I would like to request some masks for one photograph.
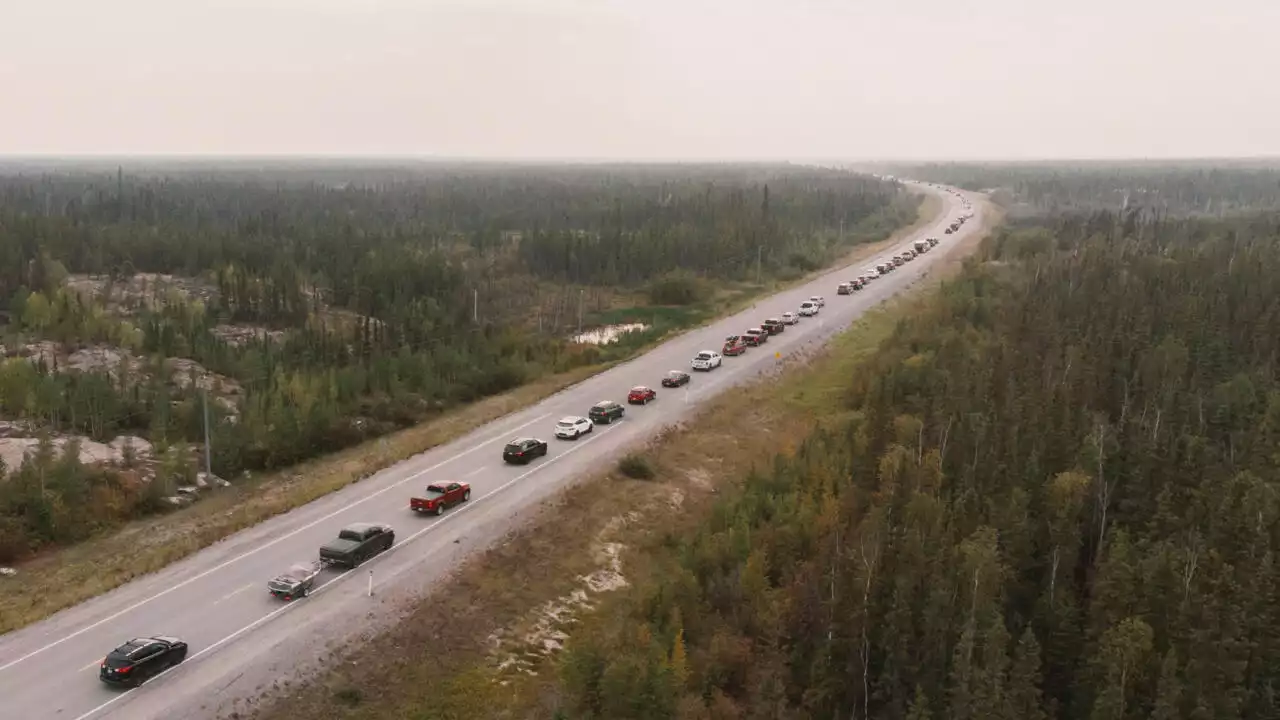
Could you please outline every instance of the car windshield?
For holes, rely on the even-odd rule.
[[[636,392],[639,393],[644,392],[648,389],[647,388],[642,386],[632,387],[632,392]]]
[[[676,371],[671,371],[667,374],[668,378],[677,379],[683,376],[683,373]]]
[[[707,352],[701,352],[697,356],[696,355],[697,359],[710,359],[711,354]]]
[[[568,419],[564,419],[557,422],[558,427],[572,427],[576,424],[576,420]]]
[[[519,443],[513,443],[508,444],[505,449],[509,451],[523,451],[523,446]]]

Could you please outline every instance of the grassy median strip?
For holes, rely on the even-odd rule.
[[[841,391],[850,376],[903,319],[917,310],[929,290],[958,270],[963,259],[979,245],[981,232],[956,245],[937,248],[946,254],[914,288],[870,312],[811,356],[786,363],[782,374],[717,397],[688,422],[667,432],[621,460],[615,470],[579,484],[541,507],[539,515],[505,542],[469,560],[451,580],[418,605],[385,638],[340,650],[344,666],[311,679],[287,684],[241,709],[238,717],[271,720],[312,715],[342,720],[406,717],[432,719],[554,717],[556,683],[552,658],[589,613],[605,621],[625,584],[643,585],[668,547],[666,539],[694,531],[710,512],[718,495],[729,492],[753,469],[795,450],[813,431],[817,422],[834,422],[844,410]]]
[[[115,588],[131,580],[159,570],[241,530],[305,504],[427,450],[453,440],[489,422],[536,403],[565,388],[605,370],[623,360],[617,360],[539,379],[516,389],[449,412],[436,419],[283,471],[237,482],[230,489],[216,493],[189,508],[135,522],[86,542],[44,554],[22,564],[16,578],[0,579],[0,634],[18,629]],[[826,269],[800,279],[739,286],[714,298],[704,316],[720,317],[740,311],[761,297],[805,282]],[[882,251],[933,220],[942,209],[941,199],[928,194],[920,206],[917,222],[892,234],[888,239],[856,247],[832,267],[847,265]],[[662,337],[634,350],[630,357],[640,354],[668,338]]]

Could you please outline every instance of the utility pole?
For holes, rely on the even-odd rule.
[[[761,267],[762,249],[762,245],[758,245],[757,252],[757,267],[756,282],[758,285],[761,281]]]
[[[205,467],[206,476],[212,478],[211,465],[211,448],[209,422],[209,414],[207,396],[207,390],[202,390],[202,397],[204,421]]]
[[[583,301],[585,289],[580,289],[580,294],[578,312],[578,334],[581,334],[582,330],[583,314]]]
[[[473,289],[473,322],[478,324],[478,289]]]

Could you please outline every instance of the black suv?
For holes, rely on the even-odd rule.
[[[605,400],[598,403],[592,406],[589,411],[588,416],[593,422],[604,424],[610,423],[615,420],[622,418],[625,412],[625,408],[620,404],[614,401]]]
[[[150,638],[138,638],[129,641],[111,651],[103,660],[100,667],[100,678],[104,683],[136,686],[174,666],[186,659],[188,648],[186,643],[174,637],[159,636]]]
[[[518,438],[508,443],[503,450],[504,462],[526,464],[536,457],[546,456],[548,449],[548,443],[535,438]]]

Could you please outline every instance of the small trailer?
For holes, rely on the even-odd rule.
[[[274,597],[288,601],[301,597],[307,597],[313,588],[316,578],[323,569],[323,564],[319,561],[296,563],[285,572],[270,580],[268,584],[269,593]]]

